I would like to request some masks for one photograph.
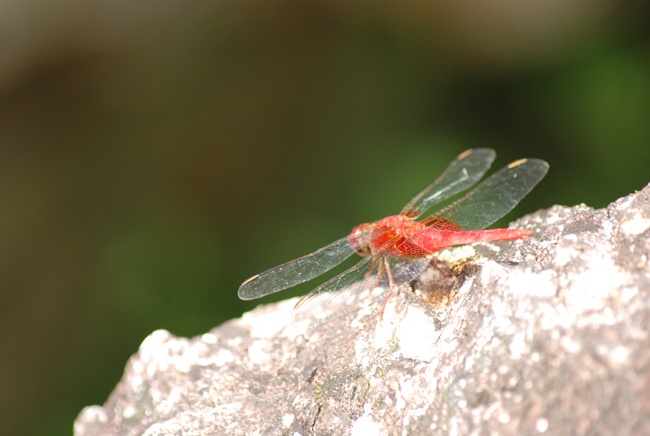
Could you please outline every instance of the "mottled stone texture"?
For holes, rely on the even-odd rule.
[[[261,307],[194,339],[177,338],[164,331],[153,332],[129,361],[123,378],[104,405],[84,408],[75,423],[76,436],[113,435],[515,435],[650,435],[650,186],[642,191],[621,199],[600,211],[581,206],[571,208],[556,206],[523,218],[513,225],[536,231],[527,241],[474,244],[441,252],[439,266],[454,266],[455,273],[446,277],[432,268],[411,285],[392,296],[380,323],[377,305],[314,328],[290,325],[290,312],[296,300]],[[466,263],[458,260],[468,256],[474,259]]]

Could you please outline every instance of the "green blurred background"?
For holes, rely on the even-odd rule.
[[[238,301],[237,285],[253,274],[312,251],[348,233],[355,225],[396,213],[416,193],[433,180],[456,155],[470,147],[491,147],[499,152],[495,169],[521,157],[539,157],[552,164],[548,176],[502,224],[543,207],[584,203],[598,209],[650,182],[650,17],[647,2],[476,0],[382,2],[338,1],[137,2],[122,0],[104,2],[27,0],[0,4],[0,274],[0,420],[3,434],[68,435],[82,406],[104,403],[121,376],[126,361],[148,334],[161,327],[181,336],[199,335],[260,303]],[[313,283],[277,295],[276,301],[309,291]]]

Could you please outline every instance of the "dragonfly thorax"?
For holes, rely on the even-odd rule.
[[[405,216],[401,215],[395,215],[376,222],[363,224],[357,227],[353,230],[348,238],[351,246],[356,253],[364,257],[372,254],[385,244],[391,241],[396,242],[395,238],[399,236],[409,238],[425,227],[422,223],[416,222]],[[398,247],[394,247],[393,251],[393,255],[400,255]]]

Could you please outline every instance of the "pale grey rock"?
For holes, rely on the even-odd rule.
[[[458,276],[444,276],[432,267],[413,283],[416,293],[406,288],[392,296],[380,323],[376,306],[305,331],[289,322],[294,300],[263,306],[194,339],[177,338],[162,330],[151,333],[128,363],[124,376],[104,406],[86,407],[80,414],[74,426],[76,436],[125,435],[499,435],[650,435],[650,186],[597,211],[583,205],[570,208],[557,206],[525,217],[513,224],[536,232],[526,241],[475,244],[444,251],[440,257],[459,266],[459,259],[471,256]]]

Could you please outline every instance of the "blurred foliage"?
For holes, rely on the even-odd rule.
[[[375,3],[367,2],[219,2],[210,4],[164,1],[143,4],[117,0],[96,10],[78,0],[68,0],[52,5],[36,1],[1,6],[3,62],[0,68],[0,266],[3,286],[0,292],[1,369],[0,413],[4,434],[69,434],[74,417],[86,405],[103,404],[121,376],[126,361],[148,334],[161,327],[181,336],[197,336],[261,303],[238,301],[237,286],[250,275],[312,251],[348,233],[355,225],[398,212],[413,195],[433,180],[456,155],[471,147],[492,147],[499,153],[494,170],[521,157],[539,157],[552,164],[548,176],[500,225],[519,216],[556,204],[602,207],[650,182],[650,40],[647,7],[642,3],[544,1],[523,3],[512,0]],[[312,282],[261,301],[265,303],[307,292],[316,285]]]

